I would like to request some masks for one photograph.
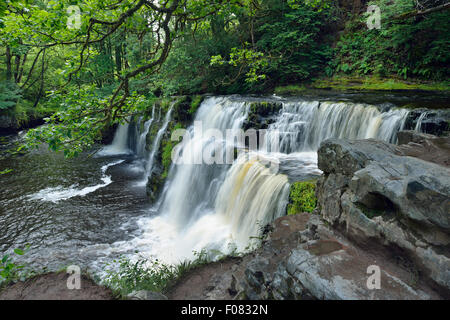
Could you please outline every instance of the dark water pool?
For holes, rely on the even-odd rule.
[[[138,229],[136,221],[141,217],[152,215],[146,196],[145,188],[141,182],[144,168],[142,161],[129,155],[102,157],[95,157],[85,154],[75,159],[65,159],[63,155],[50,152],[43,148],[25,155],[0,158],[0,170],[13,169],[11,173],[0,176],[0,256],[16,248],[23,248],[26,244],[30,244],[30,249],[19,261],[38,271],[46,267],[50,270],[56,270],[70,264],[76,264],[82,267],[92,267],[92,261],[100,261],[94,268],[103,269],[103,263],[110,261],[114,253],[107,252],[110,244],[131,239],[136,236]],[[16,140],[18,136],[11,136],[1,139],[0,152]]]

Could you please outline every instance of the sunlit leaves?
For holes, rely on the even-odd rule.
[[[230,65],[234,67],[239,67],[246,70],[245,73],[245,81],[249,83],[253,83],[257,82],[266,78],[266,75],[261,72],[264,68],[268,66],[268,61],[262,52],[259,52],[252,49],[244,48],[232,48],[230,54],[229,60],[224,60],[221,55],[211,57],[211,65],[222,65],[226,64]],[[250,44],[246,43],[247,47]]]
[[[94,86],[84,86],[79,89],[63,93],[59,92],[51,93],[52,103],[58,103],[63,110],[58,112],[46,119],[46,125],[29,131],[26,138],[28,148],[36,148],[42,143],[47,143],[49,149],[53,151],[63,151],[66,157],[71,157],[76,156],[86,149],[91,148],[98,139],[101,138],[101,134],[106,124],[110,123],[127,121],[126,118],[144,109],[145,105],[145,99],[137,94],[132,94],[126,101],[120,112],[113,113],[108,107],[108,99],[100,97]]]

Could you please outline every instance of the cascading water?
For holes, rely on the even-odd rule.
[[[82,157],[83,161],[60,161],[58,157],[40,151],[17,160],[3,160],[2,165],[15,171],[19,175],[2,176],[7,182],[0,198],[8,227],[2,229],[2,240],[10,249],[32,240],[44,249],[34,248],[36,254],[30,256],[30,261],[42,266],[52,261],[54,266],[77,259],[97,273],[107,264],[121,256],[133,259],[142,256],[174,263],[193,256],[194,251],[208,250],[214,254],[215,250],[227,253],[235,249],[244,250],[265,225],[285,213],[289,190],[289,182],[313,179],[322,173],[317,168],[317,149],[323,140],[329,138],[373,138],[395,142],[396,132],[402,128],[409,114],[405,109],[387,109],[363,104],[284,100],[276,99],[277,106],[282,103],[280,112],[268,116],[261,124],[269,123],[266,139],[268,149],[247,151],[243,144],[227,137],[220,139],[195,134],[196,123],[188,130],[192,138],[183,142],[180,151],[181,160],[188,160],[206,154],[222,155],[232,150],[232,161],[227,164],[210,164],[206,162],[173,164],[161,197],[153,207],[149,208],[145,190],[139,182],[147,175],[146,162],[156,162],[162,138],[169,127],[171,113],[161,113],[161,108],[154,108],[151,119],[143,118],[118,126],[112,145],[104,148],[106,158]],[[212,128],[222,134],[228,129],[237,129],[247,126],[256,98],[217,97],[206,99],[199,108],[195,120],[203,124],[203,132]],[[150,147],[146,149],[149,132],[158,132],[154,135]],[[38,177],[25,184],[31,172]],[[58,220],[58,233],[54,229],[52,219]],[[41,238],[42,230],[46,231],[46,236]],[[36,173],[36,162],[41,169]],[[18,207],[23,214],[18,217]],[[281,148],[276,149],[277,139]],[[108,222],[103,219],[107,214]]]
[[[168,215],[175,225],[181,229],[190,223],[197,220],[201,216],[213,208],[215,198],[229,168],[227,165],[185,164],[174,167],[175,173],[173,179],[170,183],[162,203],[161,212]],[[240,129],[247,116],[246,104],[243,102],[231,102],[224,98],[210,98],[203,103],[198,111],[196,118],[197,122],[202,124],[203,130],[214,129],[220,131],[223,135],[227,129]],[[194,134],[194,127],[190,127],[189,132],[193,137],[184,147],[182,151],[182,159],[184,163],[189,163],[199,155],[203,155],[205,149],[214,146],[218,146],[224,141],[212,141],[200,134]]]
[[[417,123],[415,127],[415,131],[420,132],[422,132],[422,128],[423,120],[425,120],[428,115],[428,112],[423,112],[420,116],[417,121]]]
[[[155,157],[159,149],[161,142],[162,138],[166,131],[169,123],[170,122],[173,109],[173,108],[175,104],[173,102],[167,113],[162,126],[159,130],[153,142],[153,145],[148,158],[146,166],[146,175],[145,177],[146,179],[151,175],[153,168]]]
[[[153,105],[152,110],[152,114],[151,118],[143,123],[143,129],[141,132],[140,130],[142,123],[145,119],[142,117],[140,117],[138,122],[136,126],[135,127],[135,134],[134,134],[136,142],[135,148],[133,149],[135,153],[138,157],[144,158],[146,155],[146,151],[147,137],[150,130],[154,122],[155,116],[155,105]]]
[[[231,234],[238,250],[244,250],[251,237],[259,235],[263,227],[285,214],[285,209],[288,201],[289,187],[287,175],[277,174],[273,174],[270,169],[260,163],[261,155],[254,154],[249,156],[244,154],[239,157],[228,173],[217,197],[215,205],[216,214],[223,216],[226,223],[231,226]]]
[[[252,237],[257,237],[264,226],[285,213],[289,190],[288,175],[297,180],[304,180],[319,175],[316,152],[322,141],[329,138],[366,139],[373,138],[395,143],[397,131],[401,130],[405,123],[408,111],[396,108],[382,113],[377,107],[353,103],[311,102],[304,102],[286,102],[276,119],[269,127],[262,150],[241,154],[232,165],[207,164],[203,162],[193,164],[191,160],[211,149],[225,155],[227,148],[244,147],[226,139],[212,139],[195,133],[195,125],[188,129],[191,138],[182,147],[179,164],[172,166],[171,179],[166,187],[159,211],[161,215],[149,221],[146,230],[154,239],[152,251],[157,257],[167,256],[167,252],[171,252],[169,260],[191,257],[193,252],[206,248],[228,252],[229,248],[244,249]],[[250,102],[233,100],[228,98],[209,98],[204,101],[196,116],[196,123],[202,123],[203,132],[213,128],[225,137],[227,129],[241,129],[248,116]],[[279,170],[274,172],[270,170],[266,163],[279,163]],[[262,163],[261,158],[272,158]],[[274,147],[279,143],[279,151]]]
[[[380,112],[377,107],[353,103],[313,102],[306,101],[294,103],[285,103],[277,121],[269,127],[268,133],[265,141],[267,150],[271,150],[273,145],[280,145],[280,152],[287,153],[306,151],[317,151],[321,143],[328,138],[359,139],[367,139],[372,138],[389,142],[396,143],[396,133],[404,127],[408,111],[403,109],[393,109],[386,112]]]
[[[128,119],[124,124],[120,124],[117,129],[113,140],[112,144],[105,147],[100,150],[97,155],[99,156],[116,155],[125,154],[129,154],[130,152],[128,140],[128,136],[130,125]]]

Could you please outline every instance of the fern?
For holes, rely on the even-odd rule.
[[[7,81],[3,81],[1,82],[0,83],[0,110],[4,110],[9,109],[15,106],[18,100],[22,98],[21,91],[14,83]]]

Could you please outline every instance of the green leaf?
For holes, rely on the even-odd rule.
[[[24,251],[20,249],[14,249],[14,253],[16,253],[18,255],[24,255]]]

